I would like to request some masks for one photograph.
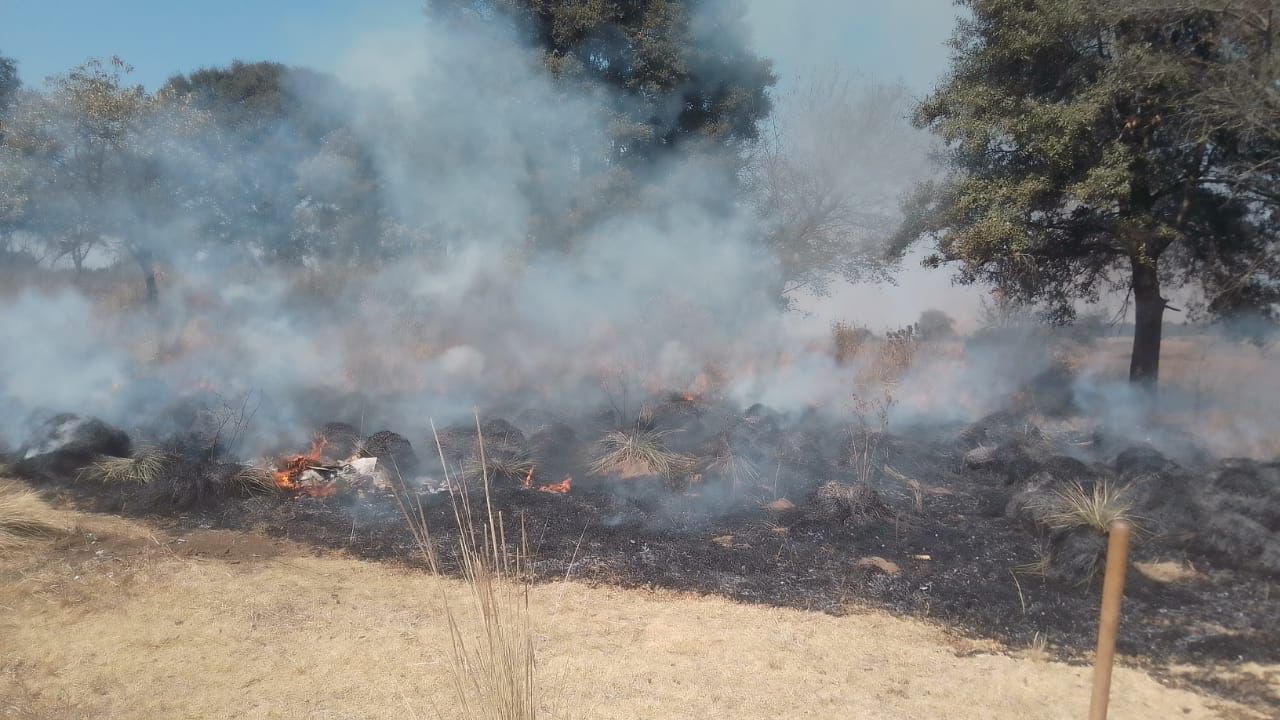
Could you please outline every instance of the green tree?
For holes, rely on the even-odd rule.
[[[509,18],[544,55],[545,66],[565,81],[582,84],[589,91],[607,88],[611,113],[612,161],[633,164],[655,159],[685,146],[740,149],[758,136],[758,125],[772,109],[767,90],[776,82],[770,62],[754,54],[746,41],[745,5],[735,0],[591,0],[433,0],[428,7],[446,17]]]
[[[378,188],[370,156],[339,115],[320,99],[344,92],[336,78],[322,73],[278,63],[237,61],[225,67],[210,67],[170,77],[158,96],[209,114],[219,130],[219,147],[210,149],[210,160],[218,163],[218,175],[227,181],[208,183],[199,198],[209,209],[201,217],[210,223],[200,231],[208,238],[220,238],[224,245],[272,262],[297,263],[311,257],[343,260],[385,254]],[[211,167],[202,174],[212,177]]]
[[[21,82],[18,75],[16,61],[0,54],[0,112],[6,108],[13,97],[21,87]]]
[[[927,184],[917,193],[900,237],[901,246],[924,235],[936,239],[937,250],[928,263],[959,262],[961,282],[990,282],[1014,299],[1039,303],[1053,321],[1070,321],[1076,300],[1096,301],[1104,288],[1127,290],[1134,301],[1135,327],[1129,378],[1154,390],[1158,377],[1162,328],[1168,289],[1190,285],[1207,298],[1209,310],[1225,292],[1266,304],[1275,299],[1275,226],[1259,192],[1234,189],[1224,178],[1267,144],[1257,139],[1244,143],[1237,127],[1206,125],[1202,100],[1214,76],[1246,60],[1233,26],[1214,14],[1172,5],[1160,11],[1103,0],[962,0],[969,14],[958,22],[951,74],[919,108],[917,120],[945,140],[950,173],[942,182]]]

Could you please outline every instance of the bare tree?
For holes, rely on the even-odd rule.
[[[762,141],[756,147],[747,168],[747,180],[768,229],[767,239],[781,269],[784,297],[800,291],[825,295],[833,278],[857,281],[885,275],[883,242],[893,231],[899,219],[899,199],[929,168],[927,135],[912,127],[909,120],[913,101],[904,85],[870,84],[835,70],[782,97]]]

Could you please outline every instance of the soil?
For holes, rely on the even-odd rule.
[[[49,720],[107,717],[125,720],[164,718],[246,718],[275,719],[461,717],[452,681],[446,603],[456,611],[469,606],[466,585],[386,562],[372,562],[256,533],[193,528],[187,520],[168,530],[150,521],[71,512],[78,533],[0,556],[0,717]],[[1020,651],[958,637],[929,624],[865,608],[839,617],[667,591],[637,591],[558,580],[535,586],[531,599],[541,718],[803,718],[872,717],[887,720],[946,717],[961,720],[1066,720],[1085,716],[1090,668],[1056,663],[1038,647]],[[1162,718],[1257,720],[1274,715],[1200,693],[1164,686],[1139,669],[1121,666],[1114,675],[1110,717],[1119,720]],[[462,615],[464,633],[474,625]]]
[[[848,481],[853,470],[842,462],[820,463],[804,472],[785,471],[743,485],[707,479],[675,483],[666,478],[591,478],[570,460],[547,477],[558,480],[563,469],[574,474],[573,492],[561,495],[526,489],[510,481],[493,485],[488,502],[510,528],[524,527],[539,579],[714,595],[745,603],[814,611],[839,616],[874,608],[935,623],[962,637],[996,640],[1009,648],[1041,647],[1062,662],[1085,663],[1095,643],[1100,581],[1065,582],[1042,568],[1048,539],[1005,514],[1015,475],[1031,472],[1016,462],[1079,472],[1077,460],[1039,461],[1029,449],[1010,453],[1015,462],[977,470],[965,469],[964,454],[973,444],[998,437],[969,428],[967,445],[957,446],[953,432],[882,438],[885,472],[871,483],[888,511],[862,517],[812,512],[812,496],[820,481]],[[1274,575],[1235,567],[1193,546],[1138,541],[1132,557],[1136,565],[1163,570],[1129,573],[1119,649],[1126,662],[1141,666],[1165,680],[1270,712],[1280,711],[1280,676],[1240,670],[1280,665],[1280,595]],[[390,495],[371,493],[324,498],[273,496],[238,499],[151,517],[179,534],[213,528],[247,531],[345,552],[366,559],[418,566],[423,558],[400,503]],[[446,568],[454,567],[455,511],[447,493],[415,494]],[[130,514],[129,501],[121,494],[45,477],[44,484],[70,505]],[[804,455],[823,456],[839,440],[814,434]],[[485,517],[484,497],[473,487],[472,515]]]

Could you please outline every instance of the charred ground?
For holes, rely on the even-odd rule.
[[[841,425],[817,414],[788,418],[757,405],[742,413],[724,403],[684,396],[658,397],[629,425],[610,412],[572,420],[525,412],[508,420],[482,416],[480,433],[472,423],[443,428],[413,448],[403,437],[385,431],[360,442],[342,422],[319,425],[315,435],[363,454],[382,452],[416,474],[397,492],[353,485],[325,497],[232,484],[238,466],[185,435],[171,455],[189,459],[172,467],[173,476],[137,486],[88,482],[80,470],[96,456],[130,453],[123,433],[91,420],[67,431],[68,415],[53,419],[15,462],[18,473],[73,505],[149,517],[177,528],[215,527],[258,531],[378,560],[417,564],[422,557],[401,507],[421,508],[446,569],[454,566],[456,523],[451,495],[441,489],[440,455],[465,484],[478,515],[485,500],[477,459],[482,436],[491,477],[489,501],[514,528],[523,526],[540,577],[719,594],[736,600],[840,614],[868,605],[934,620],[965,634],[996,639],[1015,647],[1045,644],[1064,659],[1084,660],[1094,641],[1099,584],[1093,572],[1104,553],[1105,538],[1092,528],[1050,528],[1036,512],[1038,500],[1067,485],[1124,487],[1142,530],[1133,559],[1144,567],[1167,562],[1187,571],[1176,583],[1131,571],[1120,648],[1154,668],[1194,664],[1197,674],[1178,676],[1228,697],[1266,706],[1280,704],[1268,683],[1222,682],[1216,670],[1247,662],[1280,663],[1280,605],[1272,601],[1280,526],[1280,464],[1218,459],[1190,450],[1173,460],[1150,446],[1119,441],[1073,420],[1008,410],[969,425],[936,426],[892,433],[871,414]],[[629,466],[601,470],[599,440],[611,432],[647,437],[676,459],[663,474]],[[572,477],[570,492],[538,492],[538,485]],[[537,477],[502,473],[531,461]]]

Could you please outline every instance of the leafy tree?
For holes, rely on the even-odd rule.
[[[94,252],[111,252],[136,264],[143,275],[148,305],[158,302],[155,261],[166,248],[165,228],[183,222],[182,214],[192,207],[185,200],[206,169],[196,140],[208,127],[200,115],[179,104],[167,104],[127,81],[132,68],[118,57],[106,62],[94,59],[50,80],[48,93],[28,93],[12,108],[9,132],[0,148],[5,172],[0,173],[0,207],[10,207],[9,224],[44,240],[50,262],[66,260],[79,272]],[[13,183],[3,183],[4,176],[15,178]]]
[[[210,112],[222,127],[232,128],[242,135],[273,133],[285,125],[292,134],[313,143],[341,126],[340,120],[332,113],[320,112],[318,104],[308,100],[325,92],[337,92],[337,80],[331,76],[304,68],[287,66],[279,63],[234,61],[229,66],[203,68],[188,74],[179,74],[169,78],[160,93],[189,99],[196,108]]]
[[[937,309],[928,309],[922,312],[916,324],[917,333],[925,340],[942,340],[951,338],[955,336],[955,320],[945,312]]]
[[[4,110],[22,85],[17,72],[17,63],[12,59],[0,54],[0,111]]]
[[[771,103],[767,91],[775,82],[770,62],[755,55],[746,43],[745,5],[737,0],[591,0],[434,0],[428,6],[443,17],[509,18],[544,55],[545,65],[559,77],[594,92],[602,87],[612,91],[607,101],[615,120],[612,124],[612,160],[631,165],[660,157],[666,152],[687,146],[737,149],[758,136],[758,124],[770,113]]]
[[[1077,299],[1096,300],[1103,289],[1116,288],[1130,292],[1136,311],[1130,379],[1154,390],[1158,377],[1162,324],[1169,289],[1189,285],[1207,297],[1209,309],[1227,292],[1265,304],[1275,299],[1275,224],[1259,203],[1260,195],[1238,192],[1223,178],[1268,143],[1261,139],[1244,140],[1238,128],[1206,125],[1202,101],[1211,78],[1243,61],[1233,27],[1214,14],[1180,8],[1154,13],[1098,0],[963,0],[970,14],[958,22],[950,77],[920,106],[916,120],[946,141],[950,172],[945,181],[920,188],[900,241],[931,235],[938,243],[930,264],[959,261],[962,282],[991,282],[1012,298],[1041,304],[1052,320],[1069,321]]]
[[[218,170],[229,181],[210,184],[202,198],[210,210],[202,216],[211,223],[202,233],[269,262],[299,263],[309,258],[349,259],[381,253],[381,218],[375,175],[368,153],[346,128],[342,118],[316,99],[342,92],[336,77],[274,62],[235,62],[228,66],[206,68],[170,78],[158,95],[210,114],[219,129]]]
[[[79,272],[92,251],[105,245],[108,235],[119,229],[115,200],[120,189],[121,161],[147,97],[140,86],[130,87],[123,80],[131,69],[116,57],[106,64],[95,59],[50,80],[50,93],[30,95],[10,110],[3,150],[12,182],[5,191],[14,224],[45,239],[52,262],[67,259]]]

